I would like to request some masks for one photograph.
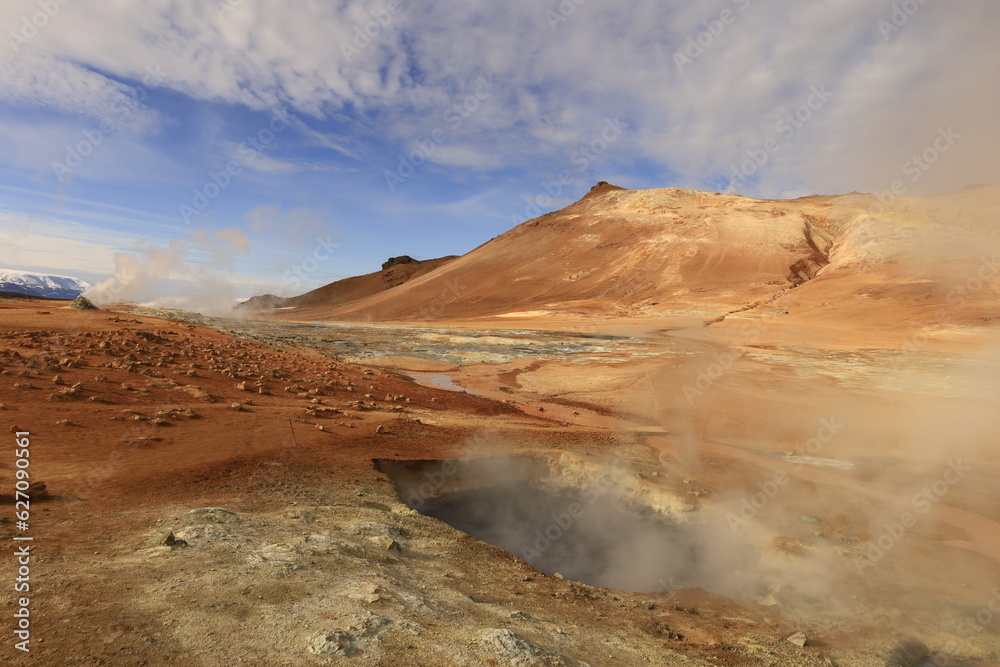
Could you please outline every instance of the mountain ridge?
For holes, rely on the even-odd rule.
[[[707,320],[785,300],[791,294],[810,296],[803,304],[836,303],[867,308],[865,295],[872,291],[908,293],[918,271],[926,273],[920,280],[945,284],[933,256],[949,243],[977,248],[990,240],[980,228],[997,198],[996,189],[970,190],[934,197],[900,197],[888,207],[876,196],[859,193],[816,195],[788,200],[754,199],[737,195],[678,189],[627,190],[602,181],[576,203],[517,225],[458,258],[413,277],[393,290],[380,290],[357,299],[332,302],[318,298],[271,314],[281,319],[367,321],[427,321],[526,316],[579,316],[642,317],[681,312],[704,313]]]
[[[70,300],[76,298],[92,285],[75,277],[9,269],[0,269],[0,294],[19,296],[27,296],[60,300]]]

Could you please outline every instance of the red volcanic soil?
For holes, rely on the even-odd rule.
[[[524,655],[554,655],[552,664],[635,664],[645,654],[661,664],[682,653],[696,664],[745,664],[750,654],[786,660],[802,651],[781,639],[795,628],[761,607],[749,621],[741,605],[697,590],[643,594],[594,588],[540,574],[523,561],[406,508],[372,460],[441,459],[478,446],[483,453],[507,446],[558,459],[573,449],[610,446],[614,436],[545,417],[527,415],[510,403],[421,386],[393,373],[338,362],[310,350],[279,350],[181,322],[110,312],[65,309],[60,302],[18,300],[0,302],[0,409],[10,446],[2,471],[6,514],[0,523],[3,539],[31,535],[31,661],[52,664],[320,664],[336,653],[336,627],[351,633],[356,664],[501,664]],[[46,491],[33,490],[27,532],[13,524],[14,430],[30,433],[30,474]],[[2,601],[11,614],[17,598],[7,586]],[[7,645],[5,659],[30,659]],[[163,544],[169,533],[187,544]]]

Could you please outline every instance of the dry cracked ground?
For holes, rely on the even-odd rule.
[[[777,344],[730,353],[696,337],[676,337],[668,328],[614,332],[621,340],[589,338],[594,347],[563,349],[551,341],[580,338],[539,332],[544,354],[489,352],[493,359],[435,357],[423,346],[391,345],[367,328],[344,334],[387,350],[367,366],[335,358],[337,352],[259,331],[235,335],[175,318],[124,312],[71,310],[60,303],[16,299],[0,302],[0,406],[5,428],[3,539],[20,534],[13,522],[14,433],[31,432],[32,493],[31,653],[23,656],[8,640],[3,659],[13,663],[133,665],[959,665],[990,664],[1000,656],[999,623],[985,617],[999,580],[997,467],[978,448],[954,446],[962,479],[935,496],[941,462],[891,443],[875,450],[866,414],[896,409],[900,418],[935,410],[927,395],[961,402],[965,419],[983,419],[967,386],[927,386],[934,374],[900,378],[891,353]],[[894,536],[917,480],[929,484],[928,509]],[[858,386],[854,404],[825,403],[833,387]],[[908,369],[951,362],[943,348],[910,361]],[[4,585],[5,622],[11,630],[17,595]],[[476,393],[440,389],[441,376]],[[448,333],[417,334],[428,345]]]

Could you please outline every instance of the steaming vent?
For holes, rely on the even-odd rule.
[[[694,587],[740,599],[759,599],[769,594],[760,575],[759,556],[748,541],[718,543],[717,528],[695,516],[679,517],[686,502],[667,493],[657,497],[635,487],[635,475],[613,464],[598,465],[561,455],[555,459],[527,456],[422,461],[376,460],[376,467],[393,481],[401,500],[414,510],[440,520],[473,537],[505,549],[550,576],[558,572],[566,578],[594,586],[642,592],[653,592]],[[728,537],[732,532],[722,527]]]

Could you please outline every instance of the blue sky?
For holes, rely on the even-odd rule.
[[[1000,15],[987,0],[807,3],[784,0],[707,0],[674,7],[650,0],[612,3],[595,0],[412,3],[403,1],[154,0],[144,3],[111,3],[94,0],[7,0],[0,16],[0,267],[74,275],[97,283],[115,273],[114,296],[139,300],[213,292],[222,300],[258,293],[294,294],[345,276],[374,271],[389,256],[407,254],[420,258],[464,253],[524,219],[569,204],[602,179],[632,188],[685,187],[768,197],[885,189],[948,128],[959,138],[906,185],[909,195],[938,192],[998,179],[996,122]]]

